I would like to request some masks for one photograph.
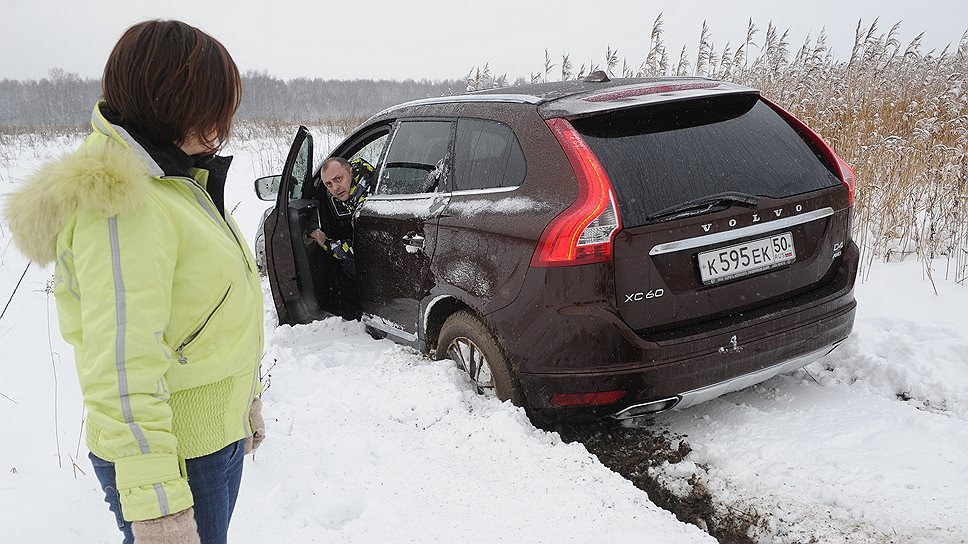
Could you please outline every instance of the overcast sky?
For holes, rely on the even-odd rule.
[[[540,2],[497,0],[462,2],[458,0],[329,2],[305,0],[234,0],[230,2],[206,2],[202,0],[0,0],[0,78],[31,79],[43,78],[54,66],[84,77],[99,77],[109,51],[125,28],[146,18],[177,18],[199,27],[224,43],[242,70],[264,70],[278,77],[426,79],[461,78],[474,66],[489,62],[494,72],[514,78],[542,70],[546,48],[557,65],[562,53],[569,53],[576,72],[583,63],[603,61],[606,47],[618,48],[619,55],[636,67],[647,52],[652,21],[663,12],[666,44],[674,63],[685,44],[693,64],[703,20],[708,22],[718,52],[729,41],[733,50],[744,40],[748,18],[763,30],[769,21],[790,32],[791,50],[796,50],[806,37],[826,28],[829,44],[840,58],[848,56],[858,19],[867,25],[879,16],[881,29],[886,32],[894,22],[902,21],[900,36],[904,45],[924,30],[924,50],[957,44],[968,26],[968,3],[964,0],[863,0],[851,2],[827,0],[714,1],[678,0],[667,2],[596,0],[560,0]],[[762,44],[762,30],[756,43]]]

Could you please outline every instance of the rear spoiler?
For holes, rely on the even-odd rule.
[[[538,107],[538,113],[545,119],[561,117],[571,119],[586,117],[604,112],[635,108],[647,105],[692,100],[692,99],[727,95],[759,95],[759,91],[748,87],[721,81],[690,78],[682,81],[669,81],[640,83],[624,86],[618,86],[587,93],[572,95],[542,103]]]

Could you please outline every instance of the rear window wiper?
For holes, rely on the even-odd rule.
[[[647,222],[658,222],[704,214],[718,207],[717,211],[736,205],[740,205],[753,208],[759,204],[759,197],[746,193],[734,191],[729,191],[705,196],[663,209],[649,215],[645,218]]]

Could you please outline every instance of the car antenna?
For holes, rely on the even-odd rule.
[[[591,72],[582,79],[582,81],[587,82],[609,82],[610,79],[604,70],[597,70],[592,72]]]

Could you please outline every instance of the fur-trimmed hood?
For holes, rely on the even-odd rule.
[[[43,166],[26,180],[19,188],[7,196],[2,211],[4,221],[9,224],[16,246],[31,260],[43,266],[55,260],[58,233],[78,209],[96,210],[107,217],[136,208],[143,200],[150,189],[151,179],[143,160],[136,151],[102,133],[95,132],[79,149]]]

